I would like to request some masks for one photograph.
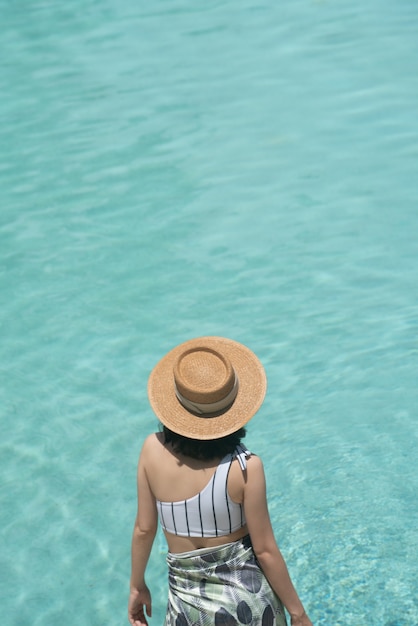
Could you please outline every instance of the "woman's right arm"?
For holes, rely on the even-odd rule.
[[[283,603],[290,615],[292,626],[313,626],[307,615],[291,580],[286,564],[276,542],[271,524],[266,497],[266,485],[263,466],[259,457],[253,456],[248,459],[247,478],[244,489],[243,503],[247,524],[255,554],[270,584]]]

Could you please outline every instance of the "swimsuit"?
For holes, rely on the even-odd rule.
[[[219,546],[178,553],[168,553],[167,560],[169,571],[169,592],[165,626],[287,626],[283,605],[264,575],[255,556],[249,535],[239,540]],[[245,518],[242,505],[233,502],[228,493],[227,486],[228,475],[233,460],[237,458],[244,472],[246,468],[246,458],[252,454],[241,443],[234,451],[222,459],[210,481],[198,494],[185,500],[174,502],[157,502],[157,509],[162,527],[167,531],[176,535],[196,537],[215,537],[229,534],[245,525]]]
[[[171,502],[162,502],[157,499],[157,509],[162,528],[168,532],[179,536],[200,537],[217,537],[227,535],[246,525],[245,517],[242,505],[233,501],[228,494],[227,483],[229,471],[233,460],[237,458],[242,470],[246,470],[246,460],[251,454],[244,445],[239,444],[234,451],[225,456],[221,461],[210,481],[199,493],[192,497],[181,501]]]

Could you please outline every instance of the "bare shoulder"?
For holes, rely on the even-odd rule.
[[[248,488],[254,488],[259,489],[264,492],[265,489],[265,479],[264,466],[262,461],[260,457],[256,455],[252,454],[247,460],[246,484]]]
[[[232,477],[239,480],[239,482],[247,482],[248,478],[252,477],[256,478],[257,475],[262,476],[264,473],[263,464],[261,458],[253,453],[251,453],[251,456],[247,457],[246,462],[247,466],[245,471],[242,471],[237,458],[234,460],[231,467],[231,472]]]
[[[163,442],[162,438],[161,433],[153,433],[148,435],[144,441],[141,451],[140,458],[143,460],[156,457],[154,456],[159,453],[163,447]]]
[[[248,471],[255,474],[256,473],[264,473],[264,468],[263,463],[260,457],[255,454],[251,454],[251,455],[247,460],[247,471]]]
[[[263,465],[261,459],[252,453],[246,460],[247,466],[244,472],[241,468],[237,459],[234,460],[230,468],[228,484],[228,490],[231,497],[234,502],[241,503],[243,502],[244,494],[250,487],[254,489],[260,488],[263,492],[264,476]]]
[[[149,448],[153,448],[157,446],[161,446],[163,442],[162,437],[162,433],[158,432],[156,432],[147,436],[143,444],[143,449]]]

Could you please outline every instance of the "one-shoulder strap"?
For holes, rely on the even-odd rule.
[[[236,458],[238,461],[242,470],[242,471],[246,471],[247,465],[246,459],[250,457],[252,453],[248,450],[244,444],[238,444],[235,449],[235,450],[233,454],[233,458]]]

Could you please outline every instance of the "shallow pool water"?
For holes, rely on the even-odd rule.
[[[297,587],[315,626],[418,626],[417,440],[418,370],[418,113],[418,5],[411,0],[251,2],[97,2],[33,0],[19,3],[1,2],[2,24],[0,72],[0,330],[1,334],[0,385],[0,599],[2,624],[47,626],[70,622],[82,626],[126,624],[130,539],[135,512],[135,471],[141,442],[158,425],[147,404],[146,385],[150,369],[167,350],[190,337],[208,334],[229,336],[250,346],[264,363],[269,381],[267,400],[248,428],[247,445],[264,458],[274,530]],[[165,544],[158,534],[148,574],[154,604],[152,624],[163,624],[166,599]]]

